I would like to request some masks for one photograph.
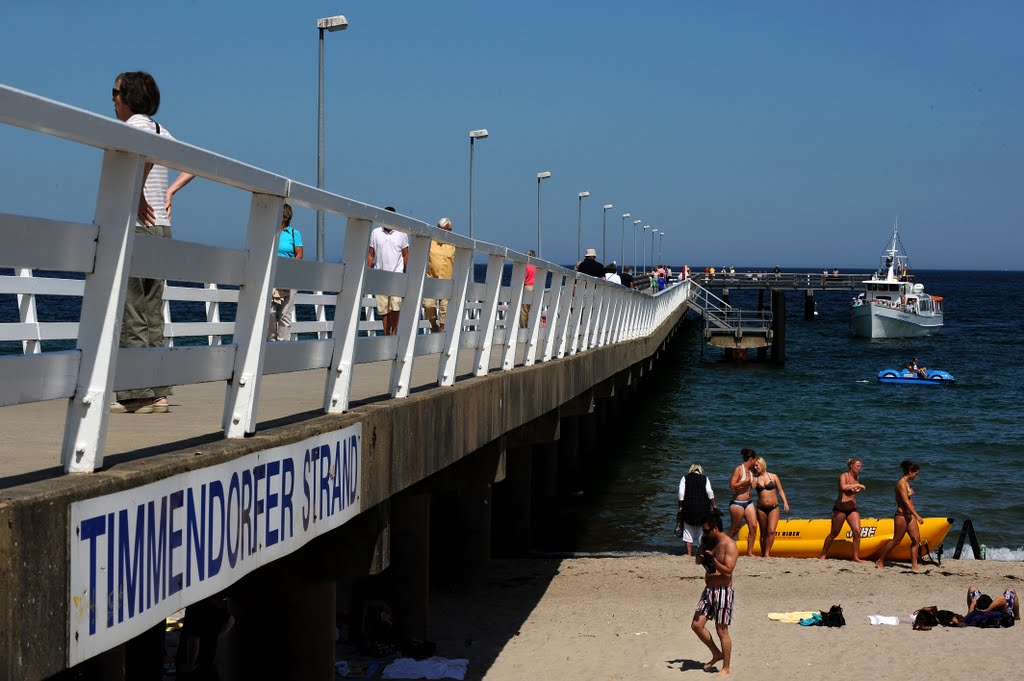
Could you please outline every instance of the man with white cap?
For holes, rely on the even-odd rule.
[[[601,263],[597,261],[597,253],[595,249],[591,248],[586,250],[584,259],[577,264],[576,270],[582,273],[592,276],[596,278],[603,279],[605,274],[605,266]]]
[[[431,240],[427,273],[428,278],[451,279],[453,270],[455,251],[455,245]],[[448,299],[438,299],[428,298],[423,301],[424,314],[434,332],[444,331],[448,304]],[[452,224],[449,218],[443,217],[437,223],[437,228],[451,232]]]

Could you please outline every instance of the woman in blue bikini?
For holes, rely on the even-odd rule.
[[[735,539],[745,519],[748,528],[747,549],[747,556],[753,556],[753,548],[756,542],[758,528],[756,514],[751,495],[754,478],[751,471],[756,462],[757,454],[754,450],[745,447],[741,452],[743,462],[734,469],[729,485],[734,494],[729,504],[730,518],[730,525],[729,536]]]

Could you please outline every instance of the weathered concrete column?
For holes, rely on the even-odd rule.
[[[533,492],[532,478],[533,464],[533,452],[531,447],[518,447],[506,450],[506,472],[505,479],[494,487],[493,494],[492,522],[495,529],[493,540],[493,551],[496,555],[513,556],[523,555],[531,546],[531,527]]]
[[[397,635],[427,641],[429,633],[430,520],[431,494],[408,494],[394,497],[391,502],[391,559],[389,573],[392,598],[391,604]]]
[[[244,579],[231,590],[231,607],[235,620],[234,628],[218,647],[218,665],[226,671],[225,679],[286,678],[332,681],[335,677],[336,597],[334,579],[323,570],[325,560],[322,537],[295,554],[262,568]]]
[[[785,293],[782,291],[772,290],[772,323],[773,327],[772,354],[773,361],[777,364],[785,364]]]
[[[492,485],[488,483],[460,489],[456,494],[456,503],[461,524],[462,541],[459,562],[460,570],[464,579],[471,582],[483,581],[487,576],[491,550],[491,521]]]
[[[559,486],[561,491],[573,493],[581,490],[580,449],[580,416],[563,416],[561,426],[561,437],[558,444],[559,454]]]
[[[815,307],[814,293],[812,289],[807,289],[805,294],[804,303],[804,321],[813,321],[815,316]]]
[[[557,441],[533,446],[533,467],[534,491],[542,505],[557,498],[559,488],[558,479],[559,445]]]

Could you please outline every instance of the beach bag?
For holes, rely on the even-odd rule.
[[[966,626],[985,628],[1011,627],[1015,624],[1013,615],[1002,611],[982,611],[976,609],[965,616],[964,621]]]
[[[834,605],[827,611],[821,611],[822,625],[828,627],[840,627],[845,626],[846,623],[843,611],[840,605]]]
[[[937,610],[935,614],[939,624],[945,627],[965,627],[964,618],[957,613],[947,610]]]

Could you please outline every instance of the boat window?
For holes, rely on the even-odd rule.
[[[867,289],[869,291],[876,291],[877,289],[877,285],[873,283],[869,283]]]

